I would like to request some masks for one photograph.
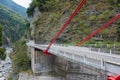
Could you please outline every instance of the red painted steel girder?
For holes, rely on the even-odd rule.
[[[116,77],[115,80],[120,80],[120,75]]]
[[[114,76],[108,76],[107,80],[120,80],[120,75],[116,77]]]
[[[115,80],[115,77],[113,76],[109,76],[108,75],[107,80]]]
[[[86,2],[88,0],[82,0],[75,10],[69,18],[62,27],[56,35],[52,40],[46,49],[46,50],[43,51],[44,54],[49,54],[48,51],[48,50],[56,40],[60,35],[63,31],[68,25],[78,12],[83,6]]]
[[[90,39],[95,35],[106,28],[111,24],[120,18],[120,13],[118,14],[114,17],[108,22],[101,27],[96,30],[92,33],[86,37],[80,42],[77,44],[75,45],[78,46],[79,46]]]

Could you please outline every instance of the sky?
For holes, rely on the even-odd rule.
[[[26,8],[28,8],[30,3],[31,3],[32,0],[13,0],[14,2]]]

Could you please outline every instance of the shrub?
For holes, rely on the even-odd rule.
[[[2,26],[0,24],[0,46],[2,46]]]
[[[4,48],[0,48],[0,58],[1,60],[5,60],[6,56],[5,51],[7,50]]]
[[[91,20],[91,21],[96,19],[96,16],[92,15],[94,16],[91,16],[87,19]]]
[[[98,19],[102,20],[106,18],[105,17],[104,14],[100,14],[98,17]]]
[[[44,11],[45,10],[45,6],[43,5],[45,5],[47,1],[50,1],[48,0],[33,0],[31,4],[30,3],[30,7],[27,9],[27,13],[29,17],[32,16],[33,16],[34,9],[37,7],[38,7],[40,11]]]
[[[25,71],[29,69],[30,69],[30,64],[31,66],[30,62],[31,64],[29,57],[27,56],[27,52],[26,43],[25,45],[26,41],[22,40],[24,41],[18,41],[16,44],[15,50],[16,52],[12,54],[11,53],[11,57],[13,62],[13,68],[16,72],[17,73],[21,71]]]

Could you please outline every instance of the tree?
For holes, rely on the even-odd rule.
[[[0,58],[1,60],[5,60],[6,56],[5,51],[7,50],[4,48],[0,48]]]
[[[2,37],[3,37],[2,34],[2,26],[0,24],[0,46],[2,46],[2,40],[3,42]]]
[[[6,58],[6,54],[5,53],[6,49],[4,48],[0,48],[0,59],[3,60]],[[3,38],[2,31],[2,26],[0,24],[0,46],[2,46],[3,39],[1,38]]]
[[[38,7],[40,11],[45,11],[46,9],[46,7],[44,5],[48,2],[46,1],[51,1],[49,0],[33,0],[31,4],[30,3],[30,7],[27,9],[27,13],[29,17],[33,16],[34,9],[37,7]]]

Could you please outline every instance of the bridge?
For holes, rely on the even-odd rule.
[[[77,44],[75,45],[77,46],[68,46],[55,44],[55,42],[60,35],[61,35],[64,30],[72,20],[74,17],[83,6],[86,2],[88,0],[82,0],[75,10],[69,18],[61,28],[56,35],[51,41],[50,44],[37,44],[33,41],[29,41],[27,44],[28,48],[28,51],[31,52],[32,63],[33,67],[32,65],[33,72],[38,72],[40,67],[37,66],[42,66],[39,64],[39,65],[35,63],[39,63],[40,60],[40,58],[39,60],[40,54],[36,54],[39,52],[37,51],[42,51],[44,55],[53,55],[64,58],[65,59],[72,61],[72,62],[83,63],[87,65],[91,66],[97,69],[99,69],[108,73],[106,73],[108,76],[107,80],[120,80],[120,75],[119,77],[120,71],[120,55],[111,54],[111,50],[110,53],[109,53],[100,52],[100,50],[96,51],[92,51],[90,48],[84,47],[77,47],[79,46],[90,39],[97,34],[106,28],[111,24],[118,20],[120,17],[120,13],[115,15],[115,17],[114,17],[109,21],[105,24],[96,30],[94,31],[89,35],[82,40]],[[49,64],[49,60],[52,60],[52,58],[50,59],[45,62]],[[51,69],[49,65],[49,68],[46,69],[50,70]],[[41,63],[43,63],[42,61]],[[114,76],[111,76],[112,75]]]
[[[107,75],[119,75],[120,73],[120,55],[111,54],[111,52],[109,53],[100,52],[99,50],[97,51],[92,51],[91,48],[83,47],[63,45],[53,44],[53,46],[47,51],[50,53],[49,56],[50,54],[55,55],[61,57],[63,57],[70,60],[70,61],[82,63],[89,65],[98,69],[103,69],[101,70],[107,71]],[[47,47],[49,45],[45,44],[47,45],[43,44],[45,45],[41,44],[35,44],[35,42],[33,41],[29,41],[27,44],[28,48],[29,46],[29,50],[30,52],[30,48],[36,49],[44,51]]]

